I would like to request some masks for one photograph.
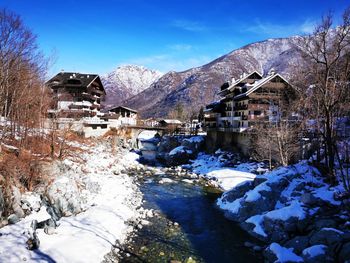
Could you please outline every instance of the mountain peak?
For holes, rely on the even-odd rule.
[[[153,83],[159,79],[163,74],[159,71],[149,69],[143,66],[137,65],[120,65],[113,71],[109,73],[102,77],[102,81],[107,93],[105,105],[108,106],[118,105],[120,103],[124,100],[137,94],[149,87]]]
[[[165,117],[176,107],[180,104],[184,107],[186,111],[195,113],[198,112],[199,108],[219,98],[217,94],[222,84],[245,73],[249,73],[255,70],[263,74],[267,74],[272,67],[278,72],[287,77],[291,74],[294,67],[298,64],[300,58],[295,48],[296,37],[289,38],[283,38],[269,39],[249,44],[228,53],[202,66],[194,68],[181,72],[169,72],[155,82],[147,89],[126,101],[127,106],[137,109],[142,117]]]

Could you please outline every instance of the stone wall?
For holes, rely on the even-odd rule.
[[[211,152],[213,152],[220,148],[221,149],[231,151],[238,151],[245,155],[249,155],[250,140],[250,136],[245,134],[239,133],[228,132],[216,131],[209,131],[207,132],[206,143],[206,151]]]

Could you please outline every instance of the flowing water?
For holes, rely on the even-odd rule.
[[[157,211],[157,215],[148,219],[151,223],[145,226],[134,235],[129,242],[127,248],[121,254],[120,262],[226,262],[261,262],[262,258],[260,254],[244,246],[244,242],[257,242],[233,222],[225,218],[222,212],[215,206],[216,200],[220,194],[209,192],[206,188],[200,184],[190,184],[181,181],[181,178],[174,179],[174,183],[162,184],[158,184],[160,177],[154,176],[140,179],[141,185],[141,191],[143,192],[145,201],[144,207],[150,209]]]

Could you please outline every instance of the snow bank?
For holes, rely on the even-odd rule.
[[[192,136],[194,137],[184,139],[184,141],[186,141],[190,143],[200,143],[204,141],[204,140],[203,136]]]
[[[28,229],[33,218],[39,221],[49,218],[43,206],[38,213],[31,214],[18,223],[0,229],[0,262],[18,262],[22,261],[33,262],[101,262],[105,254],[109,253],[116,240],[122,243],[132,228],[126,223],[130,219],[140,216],[136,209],[142,203],[142,197],[131,178],[125,174],[114,175],[113,171],[123,169],[127,165],[135,164],[138,155],[134,153],[119,153],[114,157],[103,143],[90,148],[91,152],[82,154],[83,164],[72,160],[67,160],[70,165],[70,176],[79,181],[81,178],[81,197],[84,202],[85,211],[73,216],[61,218],[54,234],[48,235],[41,229],[36,230],[41,244],[38,250],[26,250],[26,242],[28,238]],[[82,182],[98,184],[94,191],[85,188]]]
[[[298,256],[294,253],[292,248],[286,248],[281,246],[277,243],[272,243],[268,248],[277,258],[278,259],[274,262],[281,262],[279,263],[288,262],[304,262],[302,258]]]
[[[289,205],[279,209],[273,210],[265,214],[265,217],[272,219],[277,220],[287,221],[290,218],[294,217],[299,219],[300,220],[305,218],[306,217],[306,213],[304,209],[298,201],[294,201]]]
[[[261,224],[262,224],[263,220],[263,216],[261,215],[256,215],[247,219],[245,222],[254,224],[255,226],[253,230],[256,234],[261,235],[259,236],[267,237],[267,235],[264,230]]]
[[[225,166],[227,160],[223,156],[228,153],[218,150],[215,154],[215,156],[209,155],[202,153],[198,155],[197,159],[193,160],[191,166],[193,172],[214,181],[216,185],[226,191],[231,189],[243,182],[252,180],[257,176],[252,172],[257,170],[263,164],[251,162],[238,164],[234,167],[229,167]]]
[[[183,146],[179,146],[175,148],[169,152],[169,154],[170,156],[179,154],[183,153],[192,154],[192,151]]]
[[[138,135],[138,139],[141,140],[148,140],[154,138],[157,133],[157,131],[146,130],[144,131],[143,131]]]
[[[210,179],[215,179],[218,183],[220,187],[226,191],[231,189],[241,183],[249,180],[253,180],[256,176],[255,174],[244,172],[238,171],[232,168],[220,168],[222,169],[214,170],[206,174],[206,177]]]
[[[308,258],[314,258],[320,255],[324,255],[327,249],[327,246],[325,245],[315,245],[310,247],[309,247],[303,250],[302,255]]]
[[[168,178],[163,178],[160,180],[159,181],[160,184],[169,183],[173,183],[174,181],[172,179]]]

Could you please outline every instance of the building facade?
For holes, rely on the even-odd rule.
[[[231,85],[223,85],[219,93],[221,99],[218,101],[207,106],[205,110],[205,121],[204,126],[208,134],[209,140],[212,138],[212,143],[211,147],[236,147],[244,153],[248,154],[249,148],[249,141],[251,133],[256,125],[265,122],[271,122],[278,121],[281,117],[283,113],[281,106],[285,100],[286,92],[291,86],[285,78],[272,70],[264,77],[257,71],[247,74],[242,75],[240,79],[232,81]],[[217,141],[217,137],[222,138],[220,142]]]
[[[117,128],[121,126],[133,126],[137,125],[138,112],[135,110],[123,106],[119,106],[117,107],[109,108],[108,110],[104,111],[104,115],[105,116],[101,117],[110,123],[110,127]]]
[[[104,87],[99,76],[95,74],[86,74],[67,72],[60,72],[48,81],[45,83],[52,90],[52,104],[48,112],[49,119],[54,119],[57,126],[57,128],[63,128],[69,125],[71,129],[82,133],[87,137],[101,135],[107,131],[108,123],[102,119],[101,104],[106,94]]]

